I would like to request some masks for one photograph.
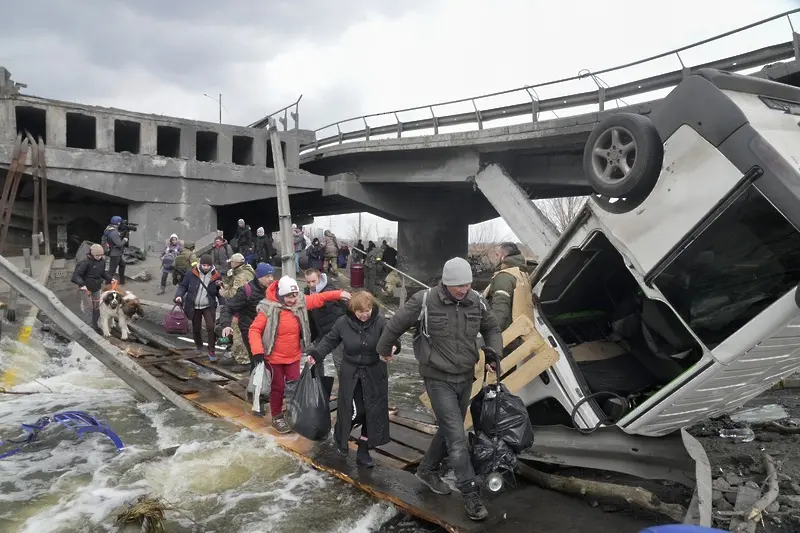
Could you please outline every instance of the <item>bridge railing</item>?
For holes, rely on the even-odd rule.
[[[476,125],[480,131],[488,121],[530,115],[531,122],[537,122],[541,113],[552,112],[584,106],[596,106],[596,110],[603,111],[607,103],[676,86],[683,79],[699,69],[708,68],[738,72],[793,58],[800,61],[800,36],[794,30],[791,15],[800,12],[798,8],[753,23],[676,49],[626,64],[597,71],[582,70],[578,75],[508,90],[432,104],[355,117],[333,123],[315,130],[316,141],[301,147],[301,153],[311,153],[323,147],[351,141],[368,141],[378,136],[393,135],[401,139],[404,133],[429,129],[436,136],[442,127],[460,125]],[[792,40],[729,57],[689,67],[684,64],[681,53],[769,23],[786,17],[789,24]],[[675,58],[680,68],[661,74],[609,87],[599,76],[671,57]],[[537,89],[588,79],[598,87],[594,90],[544,99],[539,98]],[[527,96],[524,103],[481,109],[477,101],[516,93]],[[437,116],[436,110],[454,104],[471,104],[472,111]],[[430,118],[402,121],[399,115],[410,112],[425,112],[430,114]],[[370,126],[369,120],[379,118],[394,117],[395,124]],[[342,127],[352,122],[363,124],[362,128],[344,132]],[[319,135],[334,130],[334,134],[326,136]]]
[[[302,93],[295,102],[291,103],[276,111],[249,125],[250,128],[266,128],[270,118],[276,117],[283,127],[283,131],[288,131],[288,120],[290,116],[293,120],[293,130],[299,129],[299,103],[303,96]]]

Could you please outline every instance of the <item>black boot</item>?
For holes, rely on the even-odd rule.
[[[485,520],[488,516],[488,512],[481,500],[479,485],[475,481],[471,481],[467,486],[459,488],[464,499],[465,509],[470,519],[474,521],[480,521]]]
[[[93,309],[92,313],[91,322],[92,327],[96,330],[100,329],[99,328],[99,324],[100,313],[99,309]]]
[[[357,464],[358,464],[367,468],[371,468],[374,466],[374,462],[369,453],[368,441],[359,438],[358,443],[358,447],[356,457]]]

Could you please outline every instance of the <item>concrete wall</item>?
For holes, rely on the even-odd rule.
[[[173,232],[181,238],[195,241],[201,237],[216,229],[217,219],[216,207],[208,205],[197,205],[162,203],[137,203],[129,205],[128,212],[128,219],[132,222],[140,224],[140,230],[130,234],[129,241],[132,246],[137,246],[149,252],[160,253],[163,249],[165,242]]]

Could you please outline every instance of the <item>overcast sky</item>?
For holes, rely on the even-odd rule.
[[[218,105],[202,94],[223,95],[223,121],[246,125],[302,96],[300,127],[315,129],[343,118],[471,96],[574,75],[582,69],[598,70],[657,54],[800,6],[798,0],[673,0],[669,2],[642,0],[548,2],[537,0],[364,0],[236,0],[228,2],[205,0],[100,0],[61,1],[28,0],[15,9],[4,9],[0,46],[0,63],[10,70],[15,80],[29,85],[26,93],[44,97],[217,122]],[[682,54],[683,63],[692,65],[792,39],[786,20]],[[611,85],[680,67],[675,58],[604,77]],[[317,220],[346,235],[355,216]],[[581,87],[562,87],[539,93],[544,98]],[[510,232],[504,223],[490,224],[500,239]],[[800,29],[800,16],[792,17]]]

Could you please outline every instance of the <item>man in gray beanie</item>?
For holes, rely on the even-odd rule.
[[[480,358],[476,342],[478,333],[482,335],[487,347],[486,354],[488,359],[495,359],[497,354],[502,353],[502,333],[484,298],[471,288],[473,273],[468,262],[461,258],[452,258],[444,264],[441,284],[430,289],[418,292],[402,306],[387,324],[377,346],[378,353],[385,360],[391,360],[391,348],[401,335],[416,325],[417,329],[414,339],[414,351],[438,425],[438,429],[415,475],[432,491],[438,494],[449,494],[450,488],[437,473],[443,459],[448,456],[456,476],[458,489],[464,498],[466,512],[472,520],[484,520],[489,514],[481,501],[480,491],[470,459],[464,422],[470,400],[475,368]]]

